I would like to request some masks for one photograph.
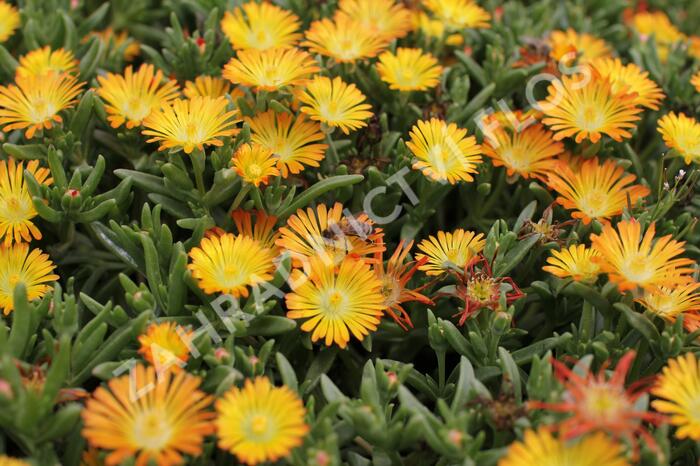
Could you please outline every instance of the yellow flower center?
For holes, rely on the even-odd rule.
[[[607,192],[600,190],[590,190],[580,199],[579,204],[580,210],[591,218],[595,218],[606,214],[607,206],[609,198]]]
[[[642,284],[652,277],[653,271],[647,267],[649,260],[645,255],[638,254],[627,259],[623,264],[621,268],[622,273],[628,281]]]
[[[256,436],[260,436],[264,434],[268,429],[268,417],[261,415],[255,415],[252,419],[250,425],[250,429],[252,433]]]
[[[480,303],[487,303],[491,301],[496,293],[495,284],[494,279],[487,277],[471,279],[467,286],[467,291],[469,298]]]
[[[204,139],[204,135],[201,126],[194,122],[191,122],[187,124],[185,131],[186,136],[182,139],[186,141],[195,142],[199,142]]]
[[[605,115],[600,111],[598,107],[592,104],[588,104],[583,106],[577,119],[577,125],[582,129],[590,131],[595,131],[599,129],[604,125],[605,119]]]
[[[262,174],[262,167],[258,164],[250,164],[247,170],[249,178],[254,179],[255,179],[259,178]]]
[[[123,108],[123,113],[129,120],[136,121],[141,121],[151,113],[151,102],[141,96],[134,96],[126,102]]]
[[[605,384],[592,386],[588,390],[585,405],[586,411],[591,417],[605,421],[613,421],[617,419],[621,411],[628,408],[628,403],[624,394]]]
[[[152,410],[135,414],[133,429],[133,435],[132,440],[135,445],[142,449],[155,450],[160,450],[167,446],[170,442],[172,435],[172,431],[171,422],[163,416],[164,413]]]
[[[11,288],[14,288],[16,284],[20,281],[21,278],[19,274],[15,273],[13,274],[11,274],[8,279],[8,282]]]
[[[331,290],[326,296],[322,307],[326,310],[327,313],[332,315],[341,314],[345,311],[346,305],[346,298],[340,291],[336,290]]]
[[[40,123],[45,121],[51,118],[56,112],[55,107],[52,102],[48,101],[44,98],[38,97],[31,103],[28,114],[30,120],[35,123]]]

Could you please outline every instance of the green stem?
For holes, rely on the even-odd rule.
[[[232,203],[228,211],[229,217],[233,211],[237,209],[250,190],[251,185],[244,183]]]
[[[446,351],[436,351],[438,366],[438,383],[439,391],[442,392],[445,384],[445,361]]]
[[[195,183],[199,192],[202,196],[206,193],[203,176],[205,169],[205,155],[203,151],[196,149],[190,154],[191,160],[195,177]]]
[[[339,165],[340,159],[332,139],[331,136],[332,132],[333,132],[331,127],[330,132],[325,133],[325,138],[328,145],[329,146],[329,150],[326,156],[326,161],[331,174],[335,169]]]
[[[251,193],[251,196],[254,201],[255,206],[257,210],[265,211],[264,205],[262,201],[261,194],[261,193],[258,187],[254,187],[254,188]]]

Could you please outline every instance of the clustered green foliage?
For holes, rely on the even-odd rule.
[[[364,64],[337,66],[327,72],[359,85],[376,113],[369,126],[345,137],[336,131],[333,143],[341,164],[309,170],[294,178],[276,181],[257,198],[246,195],[242,208],[263,208],[283,221],[299,207],[341,201],[351,212],[362,212],[364,196],[375,187],[387,187],[373,204],[378,215],[389,215],[397,204],[403,209],[399,219],[384,227],[387,244],[463,227],[488,235],[485,251],[497,276],[510,276],[526,295],[499,313],[483,312],[458,327],[456,302],[444,298],[434,306],[407,304],[415,327],[406,332],[388,318],[362,343],[353,342],[346,350],[314,344],[285,313],[283,301],[273,297],[253,312],[253,300],[242,308],[253,318],[231,335],[187,270],[188,253],[213,226],[232,227],[227,211],[243,184],[228,164],[235,148],[249,137],[249,128],[207,155],[203,193],[197,190],[189,159],[184,153],[164,155],[135,130],[109,128],[102,103],[91,90],[84,93],[78,105],[64,114],[64,123],[26,143],[20,131],[5,135],[0,156],[38,160],[50,168],[55,183],[49,187],[30,184],[44,238],[35,245],[49,253],[61,278],[50,295],[36,302],[27,302],[24,287],[15,289],[15,311],[0,324],[0,378],[11,383],[13,398],[0,397],[0,450],[44,464],[78,465],[86,445],[80,434],[82,401],[64,401],[57,395],[66,389],[91,391],[137,354],[137,337],[149,322],[161,317],[197,328],[200,310],[224,338],[219,343],[203,333],[195,342],[201,356],[190,360],[187,370],[204,378],[203,390],[219,395],[245,377],[263,374],[296,390],[304,400],[311,429],[306,441],[286,462],[297,465],[317,464],[318,452],[326,452],[329,465],[493,465],[525,428],[555,422],[563,416],[526,409],[526,400],[558,401],[561,392],[549,359],[585,358],[595,369],[633,349],[638,354],[627,381],[632,382],[656,374],[668,359],[686,351],[699,352],[697,336],[648,314],[612,284],[589,286],[555,278],[540,270],[549,250],[558,247],[556,239],[527,229],[528,225],[569,220],[564,209],[545,210],[555,200],[539,181],[508,179],[504,171],[483,162],[473,183],[436,185],[414,170],[405,177],[421,201],[414,206],[399,186],[386,180],[412,162],[404,141],[416,120],[439,115],[480,135],[472,116],[502,99],[514,110],[525,103],[525,82],[543,69],[541,64],[515,70],[511,67],[523,37],[541,38],[550,30],[571,27],[603,37],[622,56],[641,65],[668,95],[660,112],[646,111],[631,142],[597,144],[598,153],[618,158],[653,189],[649,206],[636,217],[657,224],[658,232],[686,240],[686,255],[698,261],[700,198],[693,185],[673,183],[682,161],[663,162],[664,145],[656,131],[657,117],[671,110],[698,114],[700,97],[689,84],[692,67],[685,53],[673,53],[662,66],[651,43],[630,38],[620,21],[627,0],[489,0],[480,3],[491,11],[502,7],[502,20],[488,30],[464,32],[470,52],[426,40],[421,45],[449,64],[437,89],[405,99],[381,82],[373,68]],[[17,56],[42,45],[71,49],[80,60],[80,79],[94,85],[97,73],[124,70],[123,52],[86,35],[107,26],[126,31],[142,45],[138,61],[150,62],[181,83],[200,75],[217,75],[234,52],[219,29],[220,16],[238,2],[222,0],[83,0],[75,9],[69,0],[19,0],[24,26],[0,51],[1,82],[12,82]],[[695,465],[700,453],[693,441],[674,439],[672,427],[652,429],[662,455],[643,446],[639,465]],[[693,1],[648,1],[650,7],[664,10],[685,32],[696,32],[700,23],[700,3]],[[334,11],[335,1],[287,0],[276,2],[309,23]],[[236,464],[209,441],[197,465]],[[256,93],[254,108],[240,108],[244,115],[277,106],[274,93]],[[38,370],[44,380],[39,390],[28,386],[19,378]],[[575,238],[585,230],[566,227],[562,237]],[[228,357],[216,357],[216,348],[225,348]]]

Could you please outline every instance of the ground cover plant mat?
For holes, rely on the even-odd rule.
[[[700,466],[700,170],[700,0],[0,0],[0,466],[217,466],[240,465],[349,466]]]

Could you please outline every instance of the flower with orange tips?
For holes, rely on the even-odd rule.
[[[244,49],[253,49],[264,50],[279,47],[293,47],[302,36],[299,32],[300,24],[299,18],[291,12],[281,8],[268,1],[250,1],[225,13],[221,22],[221,30],[229,40],[233,48],[237,50]]]
[[[371,106],[367,103],[364,94],[353,84],[347,84],[340,77],[330,78],[323,76],[315,76],[305,87],[296,94],[302,105],[300,111],[309,116],[312,120],[319,121],[331,127],[338,127],[346,135],[351,132],[367,125],[366,120],[372,117]]]
[[[261,184],[269,184],[269,177],[279,176],[279,171],[276,167],[277,163],[275,157],[274,158],[271,150],[258,144],[245,143],[239,147],[233,157],[232,162],[234,168],[238,174],[244,181],[257,187]]]
[[[186,98],[203,97],[209,97],[213,98],[224,97],[230,94],[231,97],[234,102],[240,97],[246,95],[243,91],[237,88],[233,89],[231,85],[228,81],[218,77],[206,76],[197,76],[194,81],[186,81],[183,91]]]
[[[467,28],[472,29],[481,29],[490,28],[491,14],[476,4],[475,0],[423,0],[422,3],[431,13],[441,21],[450,29],[455,30],[459,30]]]
[[[551,52],[550,53],[551,58],[557,61],[564,59],[569,61],[577,56],[580,63],[586,63],[597,58],[611,56],[612,52],[608,44],[603,40],[587,33],[580,33],[570,28],[565,31],[556,30],[551,32],[548,41]]]
[[[37,130],[52,128],[55,123],[59,123],[63,121],[59,113],[64,110],[73,107],[77,101],[77,97],[84,83],[79,83],[74,76],[67,74],[58,74],[50,72],[41,76],[17,76],[15,83],[7,86],[0,86],[0,125],[4,126],[3,131],[7,132],[18,129],[26,129],[24,137],[31,139]]]
[[[53,288],[50,283],[58,280],[59,276],[54,273],[55,266],[48,256],[39,249],[30,249],[26,243],[17,243],[10,246],[0,246],[0,306],[5,316],[14,310],[13,294],[17,284],[22,283],[26,288],[28,301],[32,301],[41,298]]]
[[[204,97],[196,97],[188,100],[176,100],[153,112],[144,119],[143,124],[145,128],[141,133],[151,137],[147,142],[158,142],[160,151],[169,149],[176,150],[184,150],[188,155],[196,148],[202,152],[205,145],[222,146],[223,142],[220,138],[234,136],[238,131],[234,124],[239,121],[236,110],[227,110],[228,101],[223,97],[216,98]]]
[[[178,85],[174,80],[163,81],[163,74],[161,70],[155,71],[155,67],[151,64],[143,64],[135,73],[132,66],[127,67],[123,75],[111,73],[97,77],[98,84],[97,93],[106,103],[105,110],[109,114],[107,118],[112,128],[117,128],[124,124],[130,129],[140,125],[144,119],[155,110],[177,98],[179,93]]]
[[[619,289],[623,291],[639,288],[650,289],[661,286],[672,288],[687,283],[691,280],[689,275],[694,272],[694,262],[690,259],[676,257],[684,253],[683,243],[673,240],[671,234],[655,240],[655,223],[650,224],[642,238],[640,223],[635,219],[620,221],[615,229],[611,224],[604,225],[601,235],[591,234],[592,246],[600,255],[593,259],[599,263],[602,273],[607,273],[610,281],[617,284]]]
[[[295,48],[276,48],[264,50],[242,50],[224,66],[223,77],[234,83],[254,88],[258,90],[277,90],[287,86],[297,86],[306,83],[309,77],[320,70],[316,62],[308,53]]]
[[[143,357],[147,361],[155,367],[157,373],[161,374],[167,370],[173,370],[177,371],[184,367],[189,357],[189,349],[193,336],[193,332],[187,330],[173,322],[165,322],[161,323],[154,323],[148,326],[145,332],[138,337],[140,347],[138,351]]]
[[[438,63],[437,59],[431,53],[424,53],[422,49],[399,47],[396,52],[386,51],[380,55],[376,66],[378,74],[383,81],[389,84],[390,89],[404,91],[422,91],[438,86],[443,68]]]
[[[344,349],[350,340],[351,335],[360,341],[378,326],[385,307],[382,291],[382,284],[368,265],[363,261],[347,257],[343,259],[337,267],[319,256],[310,259],[306,273],[296,269],[291,273],[292,291],[286,295],[287,318],[304,320],[300,327],[302,331],[311,332],[311,339],[314,343],[320,339],[325,341],[326,347],[335,344]]]
[[[453,232],[438,231],[437,236],[430,235],[428,239],[421,240],[417,248],[422,252],[416,255],[416,260],[422,260],[427,257],[427,262],[418,268],[431,276],[438,276],[451,270],[459,272],[463,270],[471,260],[475,258],[483,249],[485,245],[484,234],[458,229]]]
[[[685,284],[679,285],[673,288],[661,287],[644,290],[644,293],[641,297],[636,299],[645,309],[667,321],[673,323],[679,316],[684,315],[684,325],[690,332],[689,326],[693,327],[697,319],[695,315],[700,309],[700,282],[692,282]]]
[[[555,132],[554,140],[560,140],[566,137],[573,137],[578,144],[587,139],[594,143],[599,141],[604,133],[618,142],[631,137],[629,130],[634,129],[642,109],[636,105],[636,94],[613,92],[611,83],[594,72],[586,75],[563,76],[560,80],[556,80],[549,86],[546,101],[540,103],[545,117],[541,120]]]
[[[568,210],[573,210],[571,216],[576,219],[581,219],[585,224],[589,224],[592,220],[606,222],[614,216],[620,215],[625,208],[633,206],[640,200],[649,195],[650,191],[648,187],[634,183],[636,177],[631,174],[625,174],[624,170],[614,160],[606,160],[600,163],[597,157],[586,160],[575,170],[563,163],[557,164],[556,169],[549,172],[548,186],[558,192],[557,202]]]
[[[607,58],[596,59],[591,61],[591,65],[597,70],[601,77],[608,80],[611,84],[611,89],[613,93],[622,92],[632,93],[636,94],[635,104],[641,106],[654,110],[658,110],[660,102],[664,99],[665,95],[660,87],[652,80],[648,78],[649,73],[640,69],[637,65],[632,63],[624,65],[619,58]]]
[[[73,74],[77,74],[79,63],[71,51],[61,48],[53,51],[48,45],[44,47],[34,50],[19,58],[19,65],[16,70],[16,75],[21,76],[29,76],[27,75],[42,76],[49,72],[53,72],[57,74],[66,73]]]
[[[667,61],[670,50],[672,46],[685,40],[685,36],[676,26],[672,24],[668,16],[663,11],[640,11],[633,16],[630,21],[630,25],[644,43],[653,36],[655,41],[659,59],[663,64]]]
[[[600,273],[600,266],[592,259],[600,254],[594,249],[588,248],[582,244],[572,245],[559,251],[555,250],[551,251],[551,256],[547,258],[547,265],[543,267],[543,270],[559,278],[568,278],[585,283],[594,283]]]
[[[663,116],[658,122],[658,126],[657,130],[661,134],[666,145],[681,157],[683,158],[686,164],[690,164],[691,162],[700,163],[700,123],[694,118],[686,116],[684,113],[677,113],[672,112]]]
[[[324,137],[319,123],[306,119],[304,115],[296,117],[289,113],[277,113],[273,110],[269,110],[246,119],[251,129],[251,141],[271,150],[277,161],[277,167],[280,171],[283,178],[287,178],[290,174],[297,174],[304,170],[306,166],[319,167],[319,163],[325,156],[325,152],[328,147],[326,144],[320,143]]]
[[[287,386],[274,387],[267,377],[257,377],[253,379],[246,379],[243,388],[232,387],[217,400],[216,405],[217,417],[216,422],[219,447],[234,454],[241,462],[250,465],[255,465],[268,462],[273,463],[289,456],[291,450],[301,445],[309,429],[304,420],[305,410],[302,400]]]
[[[14,33],[14,32],[21,24],[21,18],[19,12],[16,7],[4,1],[0,1],[0,43],[7,41]]]
[[[671,424],[676,427],[675,437],[679,439],[691,439],[696,442],[700,441],[700,419],[697,414],[697,407],[700,402],[700,361],[693,352],[689,351],[683,355],[668,361],[652,390],[652,394],[661,399],[652,401],[652,406],[659,412],[669,415]]]
[[[117,465],[128,459],[135,459],[137,465],[145,465],[151,462],[160,466],[176,466],[184,463],[184,455],[197,456],[201,454],[204,438],[214,432],[213,413],[208,409],[213,399],[199,389],[201,379],[184,371],[174,373],[170,371],[157,376],[154,368],[138,364],[127,374],[110,380],[106,386],[97,388],[82,412],[83,425],[82,434],[90,446],[110,451],[105,462],[109,465]]]
[[[277,216],[269,215],[261,210],[252,212],[241,209],[236,209],[231,213],[238,235],[246,236],[255,240],[264,247],[275,251],[277,248],[274,241],[279,237],[279,233],[275,227],[277,220]],[[253,222],[253,213],[255,217],[255,222]]]
[[[387,45],[387,40],[384,36],[374,33],[370,30],[362,28],[361,25],[346,15],[340,15],[333,20],[325,18],[313,22],[305,34],[305,40],[302,45],[309,48],[312,52],[331,57],[337,62],[350,63],[363,59],[374,57],[382,51]]]
[[[17,163],[12,157],[7,161],[0,161],[0,239],[4,238],[3,242],[5,246],[9,246],[12,242],[29,242],[33,239],[42,239],[42,234],[32,221],[37,215],[31,196],[24,178],[25,162]],[[26,169],[40,185],[51,185],[53,181],[47,168],[39,168],[39,160],[31,160],[26,165]]]
[[[405,37],[412,28],[412,23],[411,12],[400,3],[393,0],[340,0],[335,16],[336,17],[343,15],[355,21],[363,30],[367,30],[388,40]]]

